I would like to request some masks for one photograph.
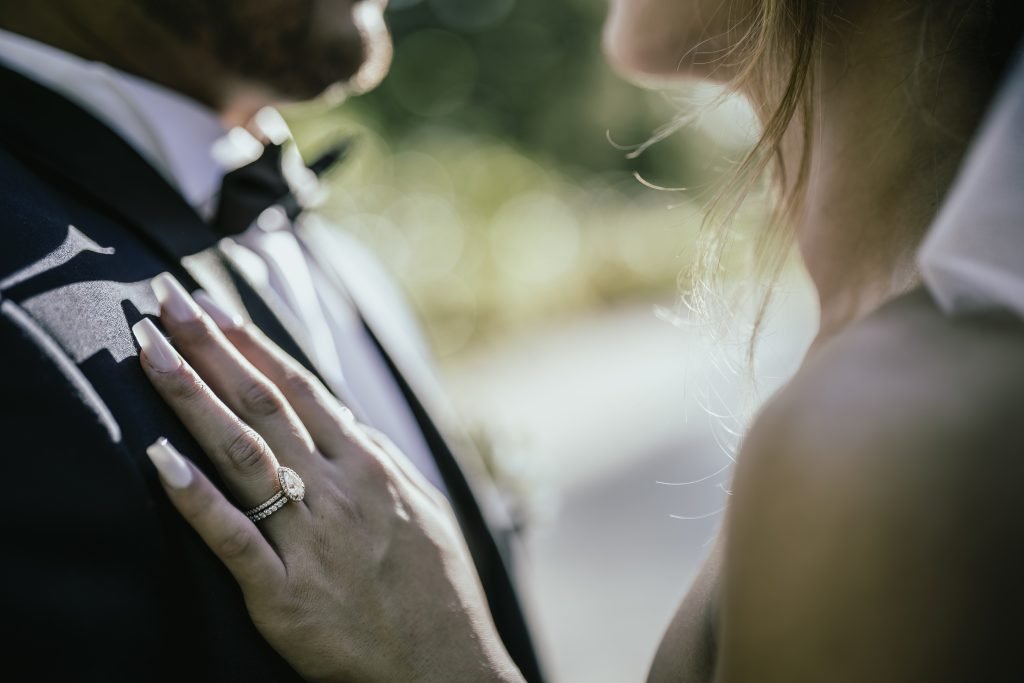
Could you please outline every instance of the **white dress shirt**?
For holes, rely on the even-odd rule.
[[[0,62],[78,104],[118,133],[168,181],[203,218],[213,216],[223,174],[257,157],[262,147],[242,129],[227,131],[214,111],[180,93],[98,62],[92,62],[11,32],[0,30]],[[362,419],[386,434],[435,485],[444,489],[435,461],[404,396],[349,299],[337,288],[303,249],[284,213],[270,210],[245,232],[224,244],[226,254],[263,296],[276,299],[277,307],[292,315],[291,325],[302,329],[312,362],[328,384]],[[276,111],[261,112],[280,137],[289,135]]]

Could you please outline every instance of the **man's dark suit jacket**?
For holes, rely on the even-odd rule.
[[[161,271],[170,271],[191,289],[200,286],[239,305],[276,342],[308,365],[300,344],[214,246],[220,238],[153,169],[113,132],[65,99],[8,70],[0,69],[0,349],[4,373],[0,397],[0,450],[6,484],[0,516],[0,609],[0,647],[5,675],[23,671],[32,680],[286,682],[299,677],[263,640],[248,618],[237,584],[169,504],[143,450],[159,436],[166,436],[218,482],[207,458],[142,375],[130,326],[159,309],[147,282]],[[509,650],[529,680],[539,680],[537,664],[500,550],[449,448],[423,406],[431,402],[416,385],[400,330],[388,328],[387,313],[363,307],[364,319],[401,386],[435,455],[478,567],[497,624]],[[358,301],[360,288],[372,298],[374,286],[339,271]]]

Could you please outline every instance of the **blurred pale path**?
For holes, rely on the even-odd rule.
[[[558,683],[618,683],[643,680],[660,635],[703,558],[721,520],[731,468],[721,442],[729,439],[730,420],[709,415],[737,408],[744,400],[745,377],[718,370],[722,359],[707,337],[691,326],[675,327],[655,317],[653,303],[639,303],[537,328],[459,358],[445,369],[454,396],[466,416],[494,434],[499,465],[519,477],[534,510],[521,574],[552,680]],[[792,373],[815,328],[813,299],[803,284],[787,287],[762,341],[757,373],[761,396],[767,395]]]
[[[328,179],[332,192],[321,210],[341,228],[366,243],[398,280],[421,317],[458,407],[479,436],[494,473],[525,505],[527,554],[521,561],[525,590],[554,683],[642,681],[661,631],[690,580],[721,518],[731,469],[730,450],[742,420],[714,417],[743,410],[744,376],[721,368],[743,357],[742,332],[724,355],[692,323],[674,327],[653,314],[657,302],[674,310],[678,277],[696,263],[701,253],[695,242],[706,208],[757,136],[757,120],[746,103],[707,86],[688,84],[662,92],[646,92],[614,75],[601,56],[600,39],[606,4],[585,0],[391,0],[389,21],[396,44],[393,70],[379,89],[335,107],[323,102],[289,109],[290,122],[308,159],[338,137],[356,137],[352,156]],[[761,390],[767,392],[791,371],[813,324],[812,308],[804,292],[781,309],[764,337]],[[764,216],[760,192],[754,193],[731,227],[722,271],[731,284],[749,270],[747,252]],[[679,128],[642,154],[628,153],[660,133]]]

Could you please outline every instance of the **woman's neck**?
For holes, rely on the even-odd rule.
[[[886,17],[861,17],[873,27],[890,26],[889,31],[844,31],[845,41],[826,39],[827,50],[818,64],[812,163],[804,213],[797,226],[797,240],[806,267],[820,297],[819,342],[832,336],[848,324],[919,283],[914,254],[950,186],[995,85],[990,74],[980,73],[954,51],[940,57],[920,45],[921,27],[919,19]],[[795,133],[785,152],[788,167],[802,152]]]

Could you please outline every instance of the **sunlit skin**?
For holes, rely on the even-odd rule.
[[[915,67],[922,13],[882,2],[840,3],[845,29],[831,32],[821,66],[822,96],[818,104],[819,122],[813,179],[804,216],[796,228],[801,253],[821,298],[822,332],[824,337],[914,284],[913,251],[937,210],[935,195],[949,185],[993,88],[993,75],[958,62],[956,53],[942,61],[941,72]],[[603,40],[609,62],[630,78],[641,81],[701,78],[723,83],[736,74],[724,57],[732,46],[726,38],[743,35],[737,19],[752,16],[758,3],[752,0],[677,2],[673,0],[612,0]],[[913,102],[903,93],[911,76],[925,80]],[[795,141],[787,151],[792,169],[803,147]],[[928,113],[931,123],[924,125],[922,116],[906,116],[909,106]],[[747,92],[763,112],[772,105]]]
[[[832,23],[820,61],[819,121],[806,211],[795,228],[801,253],[820,297],[821,330],[799,373],[764,409],[741,446],[730,508],[718,542],[668,628],[651,669],[650,681],[785,683],[1010,680],[1017,676],[1024,560],[1019,488],[1024,478],[1024,436],[1014,428],[1024,401],[1023,325],[999,316],[955,321],[940,314],[913,271],[912,251],[931,221],[995,83],[992,70],[951,49],[940,68],[918,67],[920,19],[912,3],[835,2],[843,20]],[[360,425],[317,381],[256,331],[205,298],[202,311],[182,288],[160,279],[161,320],[177,351],[155,329],[138,331],[142,368],[207,453],[235,497],[230,501],[193,466],[167,450],[152,456],[172,502],[237,578],[257,628],[298,673],[317,681],[522,681],[495,633],[455,521],[446,503],[381,435]],[[67,8],[111,41],[88,40],[33,2],[16,28],[87,56],[120,65],[203,99],[231,120],[269,102],[296,98],[330,85],[315,67],[295,86],[274,59],[241,75],[236,57],[209,46],[200,48],[154,19],[110,0],[111,13],[84,11],[98,4],[67,0]],[[611,63],[639,80],[729,76],[712,58],[730,47],[731,18],[748,16],[754,1],[614,0],[605,40]],[[305,475],[307,494],[257,528],[237,510],[270,496],[277,462]],[[341,34],[350,36],[345,2],[332,6]],[[210,69],[208,76],[173,68],[182,57]],[[793,135],[785,152],[790,165],[801,152]],[[917,98],[908,103],[904,83],[921,83]],[[342,82],[360,72],[358,63],[335,74]],[[12,26],[12,12],[0,4],[0,25]],[[922,125],[913,112],[924,111],[939,125]]]
[[[642,81],[669,81],[685,77],[723,81],[735,75],[734,63],[723,58],[736,39],[734,33],[744,17],[749,17],[757,6],[754,0],[735,0],[731,2],[718,0],[703,0],[676,2],[664,0],[611,0],[604,32],[605,54],[610,64],[624,75]]]
[[[975,680],[1008,667],[1006,660],[988,661],[988,641],[1008,638],[999,610],[985,607],[979,584],[989,596],[1017,596],[1018,559],[1006,568],[1021,531],[999,525],[1021,514],[1008,478],[1017,481],[1022,440],[1006,407],[1024,399],[1020,326],[1006,319],[953,324],[918,286],[913,255],[952,179],[994,86],[994,73],[953,50],[938,69],[917,64],[922,13],[904,3],[842,2],[820,63],[819,122],[806,210],[795,229],[799,249],[820,298],[821,328],[800,372],[764,409],[742,446],[730,510],[717,544],[666,633],[650,673],[650,681],[902,681]],[[744,17],[756,8],[753,1],[613,0],[603,42],[611,64],[639,82],[694,78],[724,81],[735,75],[716,58],[728,49],[729,17]],[[964,514],[979,491],[991,491],[991,510]],[[785,150],[791,169],[802,150],[794,134]],[[920,80],[917,99],[905,95],[912,76]],[[979,456],[987,460],[988,474],[977,472]],[[940,557],[972,558],[943,565]]]

